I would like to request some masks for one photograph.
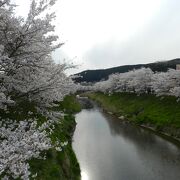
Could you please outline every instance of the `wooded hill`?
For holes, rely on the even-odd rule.
[[[106,69],[88,70],[75,74],[81,77],[75,78],[76,83],[77,82],[97,82],[101,80],[106,80],[110,74],[118,73],[122,73],[127,72],[134,69],[138,69],[142,67],[148,68],[148,67],[152,69],[155,72],[165,72],[170,68],[174,69],[176,68],[176,64],[180,64],[180,58],[175,59],[166,61],[164,61],[157,62],[146,64],[128,65],[127,65],[110,68]]]

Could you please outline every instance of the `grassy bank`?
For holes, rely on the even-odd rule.
[[[38,174],[37,175],[36,179],[41,180],[79,180],[80,178],[80,168],[75,155],[72,149],[71,143],[72,141],[72,136],[76,125],[74,116],[73,114],[78,112],[81,110],[80,107],[79,103],[76,101],[75,96],[67,96],[64,100],[64,101],[60,103],[58,108],[56,109],[63,110],[66,114],[64,118],[65,119],[61,119],[61,124],[59,124],[55,126],[55,130],[51,136],[52,141],[56,139],[60,139],[63,141],[67,141],[69,142],[67,146],[64,146],[63,151],[59,152],[55,150],[50,150],[46,152],[46,160],[36,159],[32,159],[30,162],[31,172],[35,174],[36,173]]]
[[[165,133],[167,133],[172,136],[180,139],[180,102],[176,102],[176,98],[172,97],[157,97],[153,95],[149,95],[145,94],[140,96],[134,95],[136,94],[124,93],[116,93],[109,96],[102,93],[93,93],[88,95],[90,98],[98,102],[106,111],[110,111],[111,112],[117,116],[123,116],[128,120],[134,123],[152,128],[157,131]]]

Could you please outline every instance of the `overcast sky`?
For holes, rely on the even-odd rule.
[[[61,41],[66,43],[65,45],[54,53],[53,56],[56,62],[63,61],[64,57],[68,62],[72,61],[76,64],[80,64],[79,69],[74,70],[71,72],[77,72],[88,69],[106,68],[128,64],[144,63],[171,59],[180,57],[180,0],[58,0],[55,9],[57,17],[56,20],[56,32],[59,36]],[[25,16],[28,10],[28,7],[30,0],[13,0],[20,5],[17,9],[19,14]]]

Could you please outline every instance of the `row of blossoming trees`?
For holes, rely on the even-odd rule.
[[[179,97],[180,97],[180,71],[178,70],[170,69],[166,72],[155,72],[155,73],[149,68],[143,68],[135,70],[124,73],[117,74],[113,74],[109,76],[108,80],[104,81],[98,82],[91,88],[92,87],[86,87],[87,89],[96,91],[100,91],[105,93],[122,92],[127,92],[139,94],[145,93],[149,93],[157,95],[157,96],[168,95]]]
[[[65,143],[58,140],[52,144],[49,134],[53,133],[54,124],[59,122],[59,116],[63,113],[56,112],[49,109],[57,104],[55,103],[63,100],[64,96],[74,90],[74,85],[71,79],[66,76],[64,72],[67,67],[65,64],[55,64],[52,59],[51,54],[55,49],[60,47],[63,44],[57,43],[58,37],[53,34],[54,28],[52,22],[55,17],[55,13],[49,13],[49,8],[55,4],[55,0],[40,0],[38,1],[32,0],[27,18],[17,17],[14,13],[15,4],[14,6],[10,0],[0,0],[0,178],[4,179],[13,178],[29,179],[32,174],[29,170],[28,160],[35,158],[39,158],[42,151],[52,148],[56,148],[56,150],[61,150],[61,148]],[[41,118],[41,122],[37,120]]]

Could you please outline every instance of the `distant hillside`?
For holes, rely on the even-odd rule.
[[[175,69],[176,68],[176,64],[180,64],[180,58],[176,58],[178,59],[168,60],[170,61],[164,61],[152,63],[146,64],[128,65],[120,66],[106,69],[88,70],[75,74],[80,76],[82,76],[75,79],[76,82],[95,82],[99,81],[103,79],[107,79],[110,74],[117,73],[122,73],[127,72],[134,69],[138,69],[142,67],[150,68],[155,72],[159,72],[163,71],[164,72],[171,68]]]

